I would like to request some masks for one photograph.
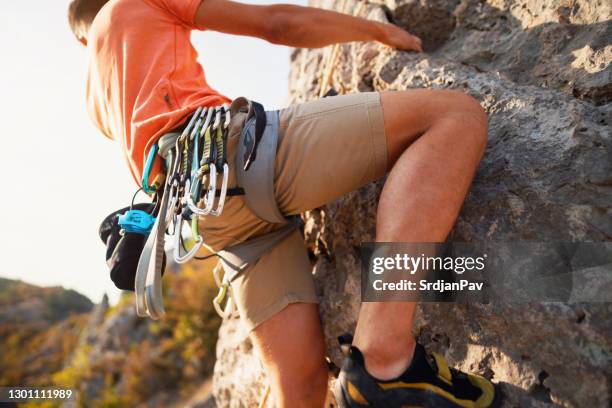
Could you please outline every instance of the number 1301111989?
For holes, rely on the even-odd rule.
[[[49,388],[27,387],[0,387],[0,402],[26,402],[32,400],[73,400],[76,394],[74,390],[65,388]]]

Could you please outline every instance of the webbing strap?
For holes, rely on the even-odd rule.
[[[277,151],[279,115],[277,111],[265,112],[262,116],[255,115],[248,119],[243,128],[237,148],[236,159],[236,174],[238,185],[245,189],[245,201],[247,205],[259,218],[272,223],[284,223],[288,222],[279,209],[274,192],[274,178],[276,151]],[[250,154],[252,146],[258,143],[257,150],[257,160],[252,160]],[[257,140],[257,130],[263,122],[264,128],[261,136]]]
[[[163,263],[163,256],[165,239],[166,219],[166,214],[168,198],[168,189],[165,189],[161,199],[161,203],[158,215],[152,230],[148,237],[140,257],[137,268],[135,280],[136,304],[137,314],[140,316],[149,316],[153,319],[156,320],[163,316],[165,312],[163,304],[163,299],[161,283],[161,271]]]

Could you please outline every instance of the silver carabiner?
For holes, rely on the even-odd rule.
[[[175,213],[176,213],[177,205],[180,201],[179,193],[178,182],[174,181],[173,185],[171,186],[170,193],[170,199],[168,203],[166,217],[166,222],[169,223]]]
[[[213,210],[211,208],[210,214],[214,216],[219,216],[223,213],[224,205],[226,199],[229,176],[229,167],[227,163],[224,163],[222,173],[223,175],[222,182],[217,208]],[[225,115],[225,119],[222,127],[223,131],[227,130],[229,126],[231,118],[230,117],[230,108],[229,104],[223,104],[218,111],[219,113],[222,109]],[[215,195],[216,193],[216,185],[215,187]],[[213,142],[216,143],[216,138]],[[212,167],[215,167],[214,163]]]
[[[209,213],[204,209],[199,208],[193,199],[194,189],[197,188],[198,183],[197,179],[202,176],[198,173],[193,173],[192,171],[191,180],[192,178],[190,187],[185,189],[190,194],[186,194],[186,198],[185,203],[192,212],[197,215],[206,215]],[[204,136],[206,131],[211,124],[213,116],[215,112],[215,108],[213,107],[207,110],[206,117],[202,126],[200,129],[200,137]],[[206,158],[202,157],[201,161],[204,162]]]
[[[203,125],[200,132],[200,136],[204,136],[204,134],[206,130],[210,125],[212,120],[213,114],[214,116],[215,109],[214,107],[210,107],[212,108],[208,109],[207,116]]]
[[[197,211],[199,215],[207,215],[211,213],[214,203],[216,192],[216,180],[217,176],[216,169],[214,162],[209,164],[209,177],[208,175],[209,182],[206,188],[206,194],[204,200],[205,206],[204,210]],[[211,130],[211,149],[215,149],[214,133],[219,126],[221,121],[221,109],[217,108],[214,108],[215,112],[215,119],[212,125]],[[202,187],[204,187],[204,182],[205,180],[204,175],[202,175]],[[202,159],[204,162],[204,157]]]
[[[210,211],[210,215],[219,216],[222,214],[227,193],[228,182],[229,176],[229,167],[227,163],[224,163],[223,168],[223,176],[219,199],[218,204],[216,209]],[[212,168],[215,168],[214,164]],[[216,189],[215,192],[216,194]]]
[[[181,239],[183,219],[182,214],[180,214],[175,224],[174,239],[174,247],[173,256],[176,262],[180,264],[186,263],[194,257],[201,247],[203,243],[203,239],[201,235],[199,235],[196,242],[192,248],[185,254],[181,255],[180,251],[181,247]]]
[[[185,203],[192,212],[196,215],[208,215],[211,211],[206,208],[206,207],[203,209],[198,207],[196,203],[193,200],[192,190],[187,196]],[[193,185],[191,185],[191,188],[193,188]],[[205,201],[206,203],[206,199],[205,197]]]
[[[206,195],[204,200],[205,204],[205,215],[210,214],[213,208],[216,194],[216,184],[217,174],[216,167],[214,163],[210,164],[209,177],[208,175],[209,181]]]
[[[223,104],[222,107],[225,113],[225,119],[223,127],[224,129],[228,129],[231,121],[230,106],[229,104]]]
[[[208,108],[201,108],[201,107],[196,110],[196,114],[193,116],[197,115],[199,116],[196,123],[201,122],[202,119],[205,119],[204,116],[207,112]],[[190,137],[189,136],[190,140],[193,140],[198,130],[200,124],[196,124],[190,131],[189,133]]]
[[[222,213],[227,193],[227,189],[229,177],[229,167],[227,163],[224,163],[223,168],[223,178],[219,201],[217,208],[212,214],[219,217]],[[223,128],[226,132],[229,127],[231,121],[230,106],[229,104],[223,104],[222,108],[225,114],[225,120],[223,126]]]
[[[204,109],[202,107],[198,107],[195,112],[192,116],[187,126],[183,131],[181,135],[181,136],[184,140],[189,134],[191,140],[193,138],[192,131],[194,127],[194,124],[199,120],[200,120],[200,115]],[[195,126],[196,129],[198,127],[196,126]]]
[[[216,130],[219,126],[221,123],[221,118],[222,108],[220,107],[218,107],[214,110],[216,110],[216,114],[214,123],[213,124],[212,130]]]

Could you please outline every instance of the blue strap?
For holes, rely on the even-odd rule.
[[[151,194],[155,192],[155,189],[149,185],[149,178],[154,161],[157,153],[158,147],[157,143],[155,143],[149,152],[145,166],[143,174],[141,183],[143,190],[146,194]]]

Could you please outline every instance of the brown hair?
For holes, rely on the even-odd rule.
[[[72,0],[68,9],[68,20],[70,27],[76,38],[80,40],[86,38],[86,31],[93,20],[99,11],[109,0]]]

